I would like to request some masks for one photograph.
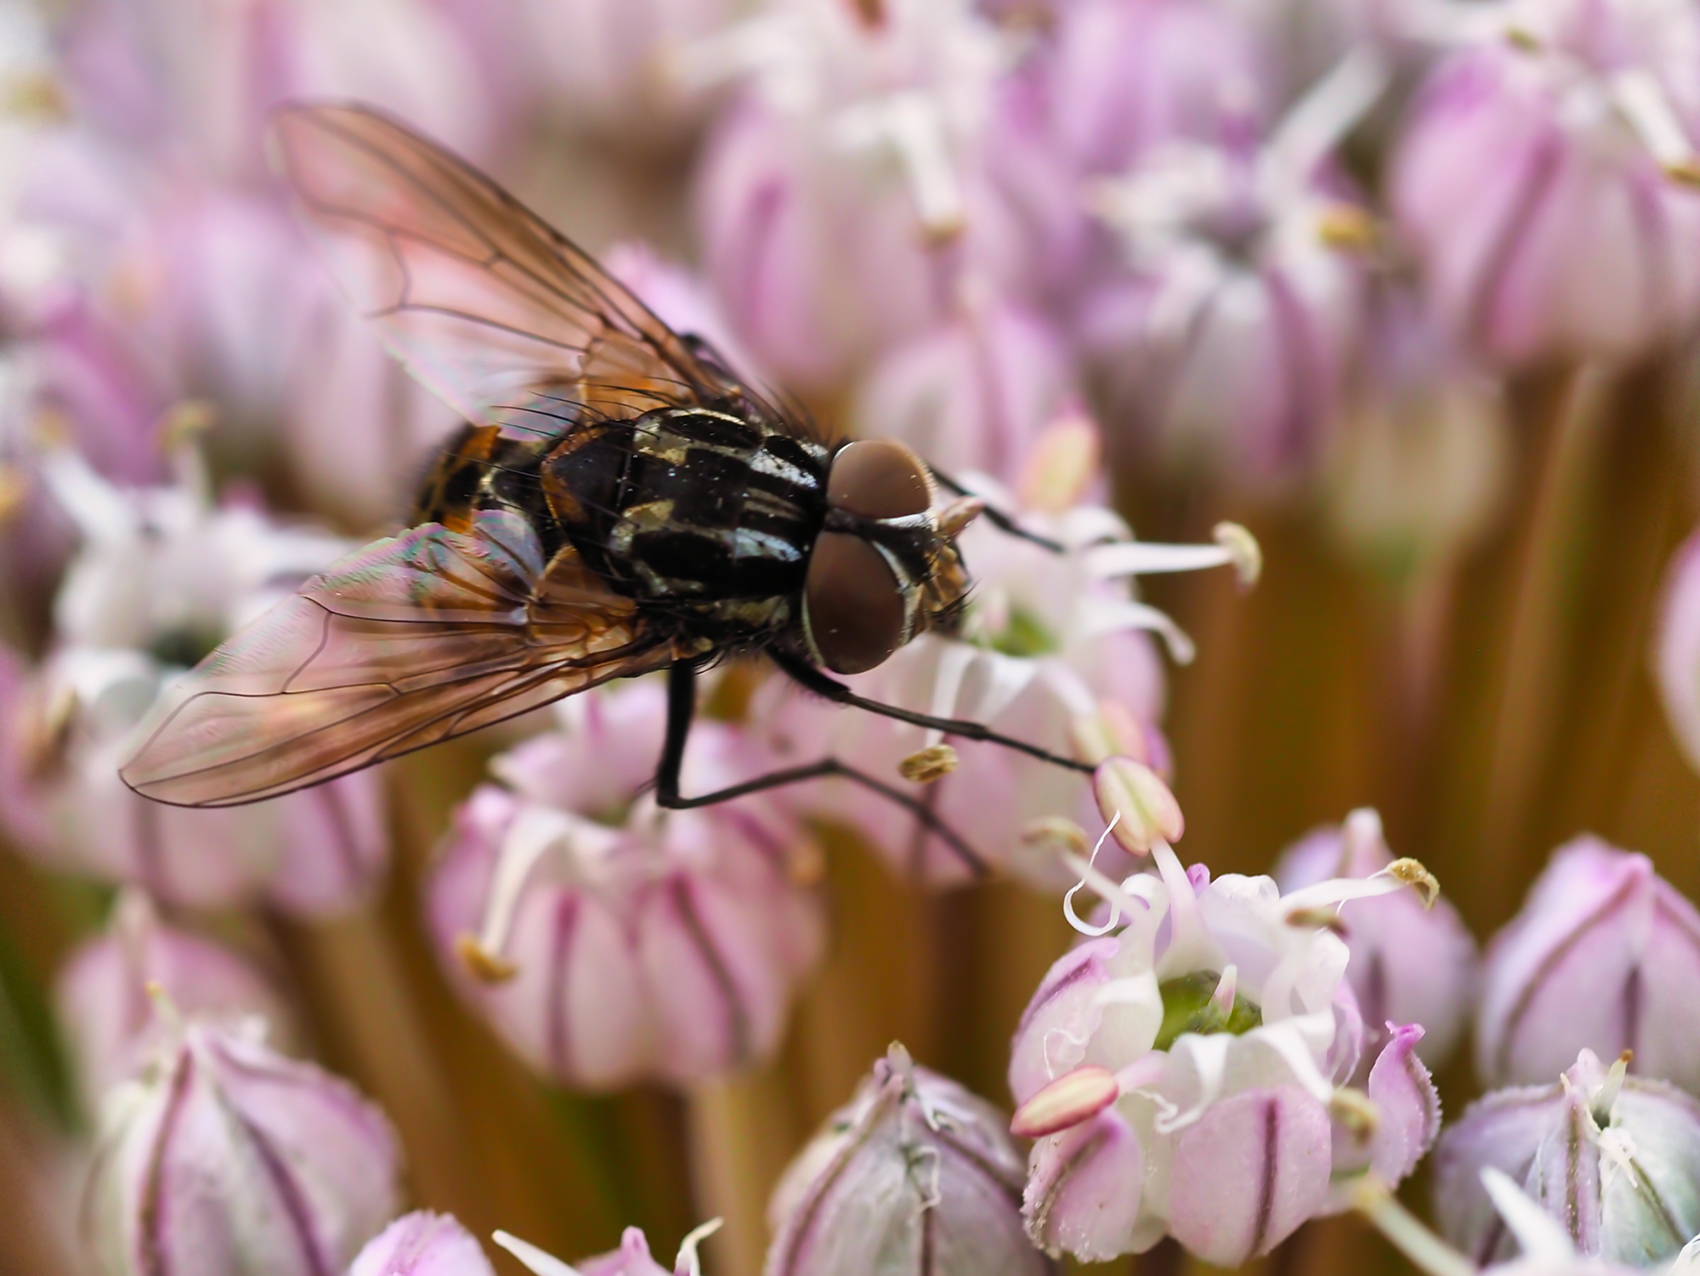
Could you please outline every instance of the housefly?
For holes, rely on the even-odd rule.
[[[477,170],[388,117],[357,105],[297,105],[279,113],[273,155],[342,282],[410,371],[463,416],[466,424],[429,471],[409,528],[344,558],[214,651],[159,699],[121,776],[139,794],[168,803],[213,808],[277,796],[471,731],[613,679],[670,670],[669,724],[655,783],[662,807],[698,806],[819,776],[843,775],[909,807],[967,857],[973,853],[910,794],[830,757],[711,793],[683,796],[678,779],[701,669],[726,656],[761,653],[798,684],[835,701],[1084,770],[1083,764],[970,723],[920,714],[862,698],[835,677],[872,669],[922,632],[954,630],[969,584],[955,537],[984,508],[896,441],[830,442],[737,377],[706,341],[674,332],[590,258]]]

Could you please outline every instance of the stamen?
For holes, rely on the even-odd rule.
[[[1089,859],[1082,864],[1077,855],[1065,852],[1062,856],[1065,863],[1076,869],[1080,879],[1065,895],[1064,904],[1065,918],[1078,933],[1095,938],[1107,934],[1119,924],[1124,903],[1132,903],[1118,885],[1096,869],[1095,858],[1120,821],[1120,813],[1116,812],[1094,846]],[[1089,885],[1111,906],[1111,918],[1101,927],[1095,927],[1081,920],[1074,909],[1074,897],[1080,890]]]
[[[564,812],[536,807],[523,808],[501,844],[479,935],[461,935],[456,942],[457,952],[473,975],[487,982],[500,982],[513,977],[518,968],[501,956],[511,932],[521,894],[536,866],[546,852],[565,841],[569,841],[576,825]]]
[[[890,146],[901,164],[917,214],[931,241],[945,244],[961,233],[966,223],[964,203],[950,148],[947,129],[938,105],[925,93],[909,89],[845,108],[836,118],[834,132],[840,144],[851,149],[869,149],[881,145]]]
[[[915,783],[930,784],[954,772],[957,768],[959,759],[953,747],[945,743],[938,743],[913,753],[901,761],[898,770],[903,779]]]
[[[1349,1087],[1336,1087],[1329,1103],[1330,1118],[1348,1133],[1353,1142],[1360,1146],[1366,1146],[1373,1140],[1380,1126],[1381,1118],[1380,1108],[1364,1091]]]
[[[1095,1065],[1084,1065],[1065,1074],[1043,1087],[1018,1108],[1012,1118],[1009,1130],[1018,1137],[1036,1139],[1060,1132],[1087,1120],[1113,1103],[1120,1093],[1117,1077],[1105,1068]]]
[[[1351,1187],[1349,1197],[1352,1207],[1362,1214],[1399,1250],[1417,1267],[1430,1276],[1479,1276],[1476,1267],[1462,1254],[1450,1247],[1400,1204],[1385,1184],[1375,1175],[1367,1174]]]
[[[1575,1250],[1570,1237],[1561,1225],[1532,1200],[1506,1175],[1497,1169],[1488,1168],[1481,1170],[1481,1181],[1498,1212],[1522,1249],[1524,1258],[1536,1266],[1566,1264],[1575,1257]]]
[[[1087,597],[1078,604],[1076,630],[1082,637],[1091,637],[1130,630],[1142,630],[1156,633],[1162,638],[1171,658],[1179,665],[1189,665],[1196,656],[1196,647],[1188,635],[1165,613],[1150,605],[1129,600]]]
[[[533,1245],[501,1230],[497,1230],[491,1235],[494,1242],[508,1252],[530,1271],[539,1276],[580,1276],[578,1270]]]
[[[1224,969],[1210,1000],[1210,1004],[1225,1023],[1233,1011],[1237,991],[1237,966],[1230,962]]]
[[[1160,979],[1170,972],[1187,972],[1214,967],[1218,956],[1217,947],[1211,939],[1203,920],[1192,884],[1174,851],[1167,841],[1159,840],[1152,845],[1151,855],[1167,890],[1171,931],[1170,943],[1161,960],[1158,972]]]
[[[701,1242],[718,1231],[723,1225],[723,1219],[717,1217],[700,1225],[688,1233],[681,1242],[675,1265],[675,1272],[683,1271],[688,1276],[702,1276],[702,1271],[698,1248]]]
[[[1614,1105],[1624,1083],[1633,1054],[1632,1050],[1624,1050],[1613,1063],[1600,1087],[1591,1095],[1589,1107],[1596,1125],[1603,1129],[1610,1125]]]
[[[1108,821],[1113,813],[1126,818],[1118,822],[1112,821],[1118,844],[1134,855],[1145,855],[1162,839],[1178,839],[1184,832],[1184,815],[1168,786],[1148,767],[1129,757],[1112,757],[1099,765],[1093,774],[1093,792],[1101,815]]]
[[[1297,192],[1324,159],[1376,103],[1391,80],[1391,70],[1382,56],[1366,43],[1347,54],[1287,111],[1269,144],[1266,161],[1277,199]]]
[[[1612,82],[1613,98],[1620,112],[1635,131],[1649,152],[1672,179],[1687,185],[1700,185],[1700,158],[1675,111],[1661,82],[1644,67],[1619,72]]]

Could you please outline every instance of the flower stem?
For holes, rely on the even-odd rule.
[[[1476,1267],[1463,1255],[1445,1243],[1399,1203],[1384,1184],[1371,1178],[1365,1180],[1354,1192],[1353,1206],[1375,1225],[1379,1231],[1417,1267],[1431,1276],[1478,1276]]]

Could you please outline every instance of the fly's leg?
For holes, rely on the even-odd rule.
[[[1008,514],[988,504],[980,515],[1000,530],[1014,537],[1027,541],[1059,555],[1067,552],[1066,547],[1059,542],[1024,528]],[[928,464],[934,478],[940,485],[958,496],[973,495],[958,481]]]
[[[770,647],[767,653],[784,673],[805,688],[839,704],[853,707],[920,727],[937,730],[963,738],[993,743],[1070,770],[1090,774],[1096,769],[1093,764],[1053,752],[1036,745],[995,732],[983,724],[972,721],[937,717],[862,697],[794,653],[779,647]]]
[[[669,668],[668,709],[665,739],[654,782],[657,804],[666,809],[692,809],[817,778],[841,777],[861,785],[904,808],[962,860],[975,877],[988,877],[990,870],[985,858],[976,852],[924,802],[830,756],[813,763],[783,769],[704,794],[685,796],[678,791],[684,752],[694,715],[696,665],[682,660]]]

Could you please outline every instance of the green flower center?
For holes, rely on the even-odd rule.
[[[1231,1009],[1225,1015],[1212,999],[1221,977],[1209,971],[1197,971],[1182,977],[1164,982],[1159,988],[1164,1014],[1154,1045],[1156,1049],[1167,1050],[1184,1033],[1212,1034],[1224,1032],[1240,1035],[1263,1024],[1259,1005],[1236,993]]]
[[[1054,653],[1061,647],[1059,641],[1034,612],[1019,605],[1013,605],[1010,609],[1008,621],[1002,629],[987,636],[984,641],[993,650],[1008,656],[1022,658],[1034,658]]]

